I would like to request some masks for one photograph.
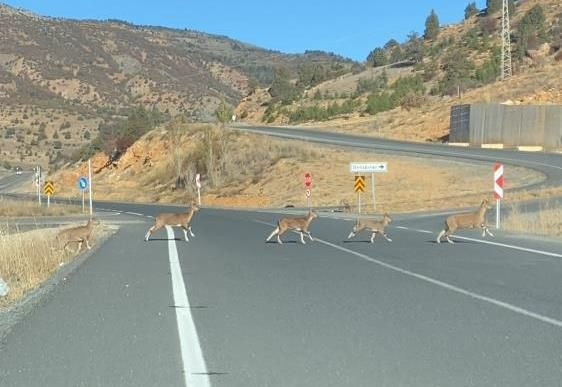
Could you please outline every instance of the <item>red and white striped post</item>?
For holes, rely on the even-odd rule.
[[[504,195],[504,188],[503,190],[504,182],[503,174],[504,170],[503,165],[499,163],[495,163],[493,168],[494,172],[494,197],[496,200],[496,229],[500,229],[500,202]]]
[[[311,187],[311,174],[307,172],[306,174],[305,172],[305,184],[306,190],[305,188],[305,193],[307,200],[307,205],[310,209],[310,205]]]

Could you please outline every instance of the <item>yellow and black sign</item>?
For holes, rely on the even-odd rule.
[[[355,176],[354,191],[357,192],[364,192],[365,188],[365,177],[363,176]]]
[[[51,181],[46,181],[44,184],[43,188],[43,192],[47,195],[53,195],[55,191],[54,187],[54,183]]]

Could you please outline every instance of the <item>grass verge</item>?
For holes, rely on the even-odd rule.
[[[61,266],[69,262],[77,255],[75,251],[77,247],[74,243],[71,247],[74,251],[64,251],[56,246],[55,237],[59,229],[55,228],[43,229],[22,232],[8,233],[7,228],[14,229],[8,224],[0,229],[0,275],[10,288],[8,295],[0,299],[0,309],[21,298],[28,292],[34,289],[47,279]],[[94,229],[93,245],[99,233]]]
[[[552,236],[562,238],[562,209],[558,208],[550,209],[549,208],[541,209],[537,212],[529,213],[522,213],[519,208],[515,207],[506,219],[502,221],[502,228],[513,232]]]
[[[0,217],[23,217],[27,216],[31,217],[38,216],[61,216],[79,214],[83,213],[80,206],[65,204],[51,204],[48,209],[44,203],[40,208],[37,202],[19,200],[15,200],[3,198],[0,198]]]

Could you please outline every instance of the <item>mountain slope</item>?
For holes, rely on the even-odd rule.
[[[181,114],[196,120],[210,120],[221,98],[236,104],[256,83],[266,85],[271,81],[275,68],[282,66],[294,74],[303,63],[339,64],[350,68],[353,62],[334,55],[321,52],[310,52],[300,55],[288,55],[259,48],[227,38],[193,31],[147,26],[137,26],[121,21],[80,21],[43,17],[0,4],[0,146],[2,159],[14,161],[28,161],[32,155],[46,161],[55,159],[59,150],[63,157],[79,144],[89,140],[83,136],[86,130],[93,139],[100,123],[113,121],[128,108],[141,105],[174,115]],[[69,132],[71,139],[52,137],[61,130]],[[60,142],[56,150],[53,145],[55,140]]]

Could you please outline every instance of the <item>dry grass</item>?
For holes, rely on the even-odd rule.
[[[502,227],[506,230],[521,233],[527,233],[552,236],[562,238],[562,208],[546,208],[541,209],[537,212],[529,213],[522,213],[518,207],[516,206],[505,220],[502,220]]]
[[[68,215],[79,214],[83,211],[80,206],[61,204],[51,204],[49,208],[47,208],[44,202],[40,208],[37,202],[14,200],[0,198],[0,217],[23,217],[30,216],[28,217],[49,216],[63,216]]]
[[[53,274],[59,267],[72,260],[77,254],[77,244],[73,244],[65,253],[55,242],[55,237],[60,229],[53,228],[19,232],[13,232],[18,231],[16,227],[6,223],[0,230],[0,272],[2,277],[7,283],[10,288],[8,296],[0,299],[0,308],[22,298],[28,292],[36,288]],[[99,235],[99,232],[94,231],[92,246]]]
[[[353,161],[388,161],[389,172],[376,176],[377,211],[402,212],[437,209],[478,205],[484,196],[491,196],[492,165],[455,162],[435,158],[398,156],[371,152],[358,152],[321,145],[241,133],[209,126],[180,124],[175,128],[153,131],[139,141],[124,155],[116,169],[102,171],[94,177],[96,187],[94,191],[97,199],[155,202],[167,202],[186,203],[195,197],[194,178],[196,171],[202,173],[202,198],[204,204],[232,207],[276,207],[292,204],[297,206],[306,205],[303,176],[307,172],[312,173],[312,205],[317,206],[336,206],[344,199],[351,204],[357,201],[352,189],[353,176],[349,173],[349,163]],[[541,181],[544,177],[539,173],[523,168],[508,168],[505,173],[510,189]],[[62,194],[73,195],[72,183],[81,172],[79,165],[75,170],[63,171],[53,177]],[[369,176],[368,186],[362,201],[372,209]],[[144,161],[148,154],[151,160],[149,164]],[[213,143],[213,151],[209,152],[209,143]],[[178,185],[178,177],[182,178],[183,184]]]

